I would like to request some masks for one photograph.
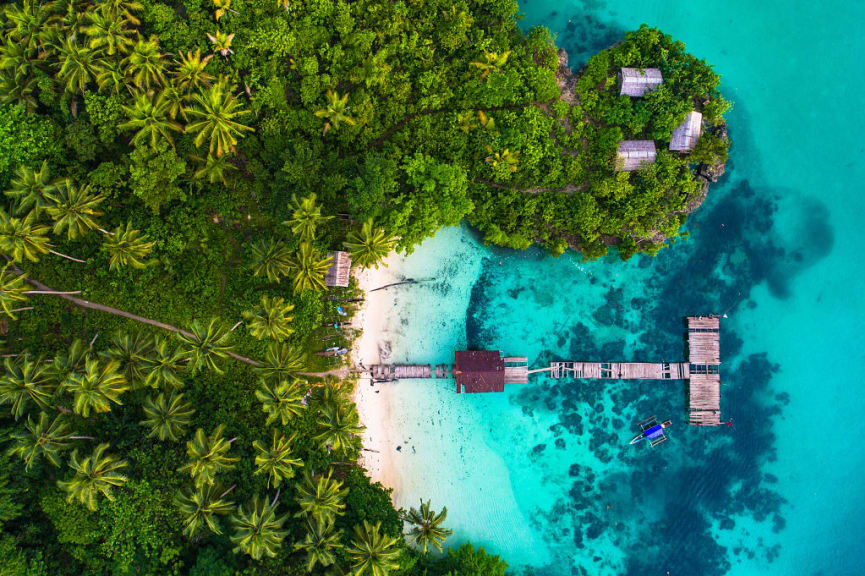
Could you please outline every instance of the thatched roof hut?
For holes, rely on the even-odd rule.
[[[669,147],[670,150],[677,151],[692,151],[696,145],[701,134],[702,124],[702,113],[695,111],[690,111],[684,122],[673,131]]]
[[[333,260],[325,278],[325,285],[329,287],[346,287],[349,285],[351,262],[351,258],[349,253],[342,251],[328,253]]]
[[[455,356],[455,365],[453,374],[457,384],[457,393],[463,392],[470,393],[503,392],[505,382],[505,362],[499,351],[456,351]]]
[[[656,151],[654,141],[650,140],[631,140],[619,142],[617,157],[617,170],[630,171],[637,170],[645,164],[649,164],[654,163],[656,156]]]
[[[663,83],[663,78],[660,70],[656,68],[626,68],[622,67],[619,76],[621,88],[620,94],[635,97],[642,97],[648,92],[656,89],[659,85]]]

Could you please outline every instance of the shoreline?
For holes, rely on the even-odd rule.
[[[391,445],[389,430],[390,423],[391,387],[381,383],[375,385],[369,376],[359,376],[353,397],[361,422],[365,429],[362,435],[363,448],[359,462],[373,482],[379,482],[387,488],[394,490],[391,496],[393,502],[400,487],[400,477],[394,465],[390,450]],[[352,326],[361,331],[361,335],[354,341],[351,352],[351,360],[354,366],[367,366],[381,362],[380,344],[388,340],[390,310],[394,309],[392,297],[387,291],[369,292],[374,289],[397,281],[397,263],[401,257],[393,251],[379,267],[353,272],[359,288],[364,292],[364,301],[352,319]]]

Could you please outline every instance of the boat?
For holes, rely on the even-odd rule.
[[[671,420],[666,420],[659,424],[655,416],[650,417],[638,423],[641,429],[641,433],[636,436],[630,441],[630,445],[636,444],[644,440],[648,440],[651,448],[667,440],[664,430],[672,425]]]

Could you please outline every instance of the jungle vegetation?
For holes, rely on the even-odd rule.
[[[556,254],[571,246],[592,259],[618,243],[620,255],[657,250],[684,222],[683,206],[697,189],[693,165],[724,159],[728,142],[711,137],[688,158],[661,152],[656,166],[633,174],[615,173],[612,152],[620,138],[652,137],[660,147],[692,106],[720,126],[727,108],[710,67],[658,30],[643,28],[591,60],[576,85],[579,106],[559,99],[557,53],[548,30],[519,30],[514,0],[20,0],[2,3],[0,18],[0,299],[3,366],[0,378],[0,571],[4,575],[135,574],[139,575],[400,574],[503,575],[506,563],[468,544],[437,555],[449,534],[443,502],[405,511],[394,510],[389,492],[357,466],[362,430],[340,358],[317,355],[326,347],[348,347],[353,336],[336,307],[353,314],[355,287],[324,290],[331,250],[347,249],[359,266],[375,266],[394,248],[407,251],[440,228],[468,219],[491,243],[523,249],[537,242]],[[668,80],[662,90],[637,102],[616,96],[614,71],[621,65],[660,66]]]

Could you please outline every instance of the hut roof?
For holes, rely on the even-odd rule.
[[[664,81],[660,70],[656,68],[627,68],[623,67],[620,72],[621,86],[620,94],[635,97],[641,97],[647,92],[654,90]]]
[[[679,151],[689,151],[694,149],[701,134],[702,124],[702,113],[695,111],[690,111],[684,122],[673,131],[669,147],[670,150]]]
[[[656,156],[656,151],[654,141],[650,140],[631,140],[619,142],[617,157],[617,166],[619,170],[630,171],[639,169],[642,165],[654,163]]]
[[[456,351],[455,356],[455,366],[454,375],[457,385],[458,394],[462,386],[464,392],[469,393],[503,392],[505,382],[505,363],[499,351]]]
[[[346,287],[349,285],[351,262],[351,258],[349,253],[342,251],[328,253],[333,260],[325,278],[325,285],[329,287]]]

